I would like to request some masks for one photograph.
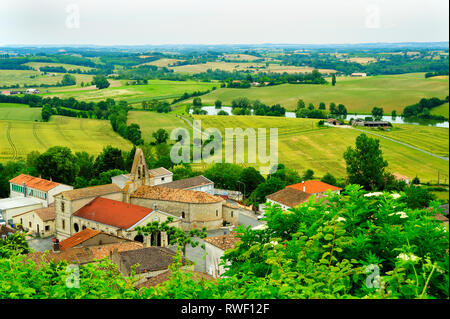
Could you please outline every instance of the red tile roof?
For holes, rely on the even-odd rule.
[[[127,229],[136,224],[153,211],[154,210],[148,208],[131,204],[121,202],[100,197],[97,197],[86,205],[81,208],[72,215],[82,218],[123,229]]]
[[[95,230],[88,228],[87,228],[83,230],[66,239],[61,241],[59,245],[60,245],[60,251],[70,248],[74,247],[95,236],[101,233],[101,231]]]
[[[310,180],[312,181],[307,181],[300,183],[287,186],[287,187],[294,188],[301,191],[312,194],[325,192],[329,190],[334,191],[341,190],[343,189],[320,181],[314,180]],[[305,191],[303,188],[305,185]]]
[[[61,184],[55,182],[39,178],[24,174],[22,174],[10,180],[9,182],[14,184],[23,185],[25,182],[25,186],[31,188],[42,191],[46,192]]]

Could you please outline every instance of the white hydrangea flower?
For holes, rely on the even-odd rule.
[[[410,260],[414,262],[420,260],[420,257],[416,256],[413,254],[407,255],[409,254],[402,253],[398,255],[397,258],[402,260],[406,261]]]
[[[401,195],[397,193],[393,193],[395,194],[391,194],[391,198],[392,197],[395,199],[397,199],[401,197]]]
[[[368,193],[363,196],[365,197],[380,196],[384,193],[380,192],[371,192],[373,193]]]
[[[342,217],[340,217],[336,219],[336,222],[342,222],[340,221],[345,222],[346,220],[346,219]]]
[[[408,218],[408,215],[404,212],[398,212],[395,214],[400,215],[400,218]]]

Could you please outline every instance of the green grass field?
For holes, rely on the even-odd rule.
[[[66,98],[73,97],[79,100],[88,101],[96,101],[103,100],[107,98],[112,98],[118,100],[125,100],[131,103],[138,103],[147,100],[156,98],[159,99],[172,99],[180,96],[185,92],[203,91],[220,86],[216,83],[210,83],[191,81],[177,81],[155,80],[150,80],[148,85],[136,85],[112,87],[100,90],[96,89],[92,89],[72,91],[68,90],[62,91],[57,89],[53,90],[49,89],[49,93],[42,94],[45,96],[56,96],[62,98]]]
[[[25,159],[27,154],[35,150],[42,152],[53,146],[68,146],[73,152],[84,151],[97,156],[105,146],[110,145],[129,151],[132,147],[131,143],[118,135],[112,129],[109,121],[86,119],[82,119],[59,116],[53,116],[49,122],[40,122],[9,120],[0,120],[0,162],[22,158]]]
[[[382,107],[385,113],[389,114],[394,110],[401,114],[403,107],[416,103],[423,97],[429,98],[434,97],[444,98],[449,95],[449,85],[448,80],[431,78],[425,79],[423,73],[382,76],[376,76],[364,78],[338,78],[336,86],[326,85],[304,85],[286,84],[268,87],[254,87],[247,89],[238,89],[222,88],[201,97],[203,105],[213,105],[217,99],[223,101],[224,105],[231,105],[232,100],[238,97],[247,97],[252,100],[259,100],[269,105],[280,104],[290,110],[295,110],[298,99],[303,99],[307,105],[312,102],[317,107],[320,102],[326,103],[328,109],[330,102],[341,103],[347,107],[348,112],[370,113],[374,106]]]
[[[135,123],[140,125],[141,130],[143,139],[147,143],[154,141],[154,139],[151,134],[161,128],[166,130],[170,133],[173,129],[181,127],[189,130],[190,128],[186,122],[176,117],[172,114],[159,113],[146,111],[130,111],[128,114],[128,125]]]
[[[439,106],[435,108],[431,109],[430,113],[434,115],[439,115],[443,116],[447,118],[449,118],[449,103],[445,103],[445,104]]]
[[[389,131],[367,128],[358,128],[377,134],[385,136],[430,152],[437,155],[447,157],[449,156],[449,129],[437,127],[419,125],[403,124],[394,124],[392,129]]]
[[[54,73],[54,76],[49,74],[45,75],[41,74],[41,72],[33,70],[0,70],[0,87],[19,84],[22,87],[25,83],[29,87],[42,84],[47,85],[53,85],[61,81],[65,73]],[[92,81],[93,75],[77,74],[72,74],[76,79],[78,85],[82,82],[88,82]]]
[[[223,133],[225,128],[239,127],[244,129],[249,127],[256,128],[262,127],[271,128],[278,128],[279,162],[302,173],[307,169],[313,169],[317,177],[329,172],[338,177],[346,177],[345,161],[342,156],[348,146],[354,147],[356,138],[362,133],[353,129],[333,128],[318,128],[315,124],[318,120],[263,117],[251,116],[197,116],[193,117],[202,121],[202,129],[213,127],[219,129]],[[417,175],[423,181],[436,181],[438,170],[442,176],[448,176],[449,169],[448,162],[385,139],[380,139],[380,143],[384,157],[389,163],[388,171],[397,172],[412,178]],[[444,133],[437,129],[442,135],[436,148],[441,150],[445,149],[444,142],[446,145],[448,154],[448,128],[446,141]],[[408,134],[415,134],[415,130],[410,129]],[[207,164],[200,164],[196,166],[205,168]],[[431,134],[432,129],[438,128],[432,128],[427,134]]]
[[[17,120],[22,121],[41,121],[41,108],[31,108],[27,105],[23,104],[5,103],[0,103],[0,120]]]

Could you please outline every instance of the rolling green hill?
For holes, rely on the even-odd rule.
[[[448,80],[431,78],[425,79],[423,73],[413,73],[411,74],[377,76],[362,78],[338,78],[336,86],[326,85],[294,84],[287,84],[265,87],[254,87],[246,89],[222,88],[201,97],[203,105],[214,105],[215,100],[220,100],[226,105],[231,105],[232,100],[238,97],[247,97],[252,100],[258,100],[269,105],[280,104],[290,110],[296,109],[298,99],[303,99],[307,105],[312,102],[317,108],[320,102],[326,103],[328,110],[329,102],[342,103],[347,107],[348,112],[370,113],[374,106],[382,107],[387,115],[395,109],[399,115],[404,107],[416,103],[423,97],[436,97],[443,98],[449,95],[449,85]]]

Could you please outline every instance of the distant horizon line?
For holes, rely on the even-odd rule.
[[[397,45],[414,44],[445,44],[449,45],[449,39],[444,41],[414,41],[392,42],[371,42],[339,43],[274,43],[270,42],[262,43],[199,43],[176,43],[154,44],[0,44],[0,47],[119,47],[141,47],[176,46],[268,46],[266,45],[275,46],[337,46],[368,45],[379,45],[388,44],[392,45],[399,44]]]

